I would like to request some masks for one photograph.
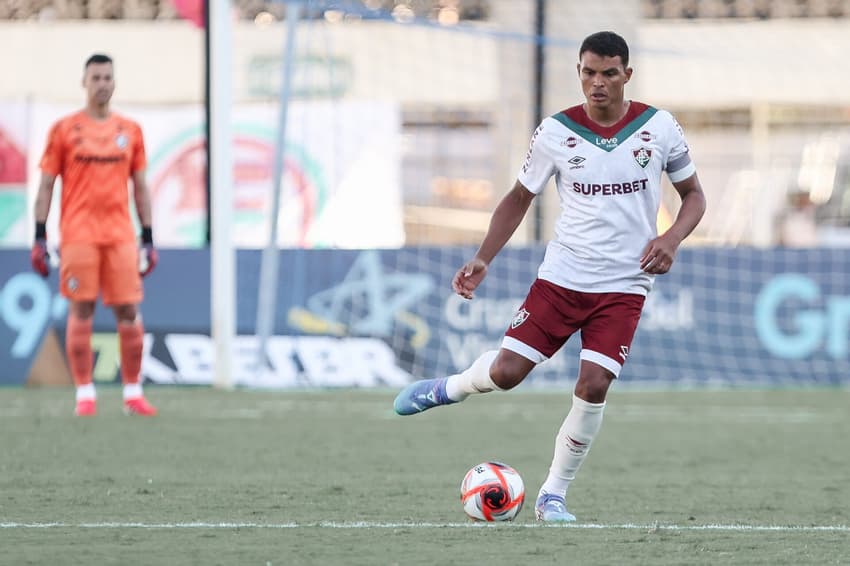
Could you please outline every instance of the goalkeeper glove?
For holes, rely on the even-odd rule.
[[[158,254],[153,244],[152,237],[152,229],[149,227],[142,227],[142,245],[140,249],[140,273],[142,277],[144,277],[151,273],[158,263]]]
[[[46,243],[46,230],[45,223],[37,222],[36,225],[35,238],[31,253],[31,262],[33,269],[43,277],[47,277],[49,273],[49,255]]]

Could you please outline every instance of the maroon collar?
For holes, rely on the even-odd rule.
[[[574,106],[562,111],[570,120],[586,128],[604,138],[611,138],[647,109],[649,105],[635,101],[630,101],[629,107],[625,115],[616,123],[610,126],[604,126],[597,123],[590,119],[581,104]]]

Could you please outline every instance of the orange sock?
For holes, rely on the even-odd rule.
[[[135,384],[139,382],[143,352],[144,334],[143,326],[140,320],[130,323],[119,323],[118,327],[120,343],[120,365],[123,384]]]
[[[93,352],[91,343],[93,320],[76,318],[73,314],[69,314],[67,319],[66,334],[66,353],[70,370],[77,387],[92,384],[93,358]]]

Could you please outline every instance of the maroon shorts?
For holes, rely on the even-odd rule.
[[[576,331],[581,330],[582,347],[580,358],[593,362],[609,370],[617,376],[626,360],[645,300],[643,295],[627,293],[590,293],[571,290],[538,278],[532,285],[525,301],[512,320],[501,346],[517,353],[536,363],[544,361],[554,355]]]

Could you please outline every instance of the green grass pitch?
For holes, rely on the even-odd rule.
[[[533,500],[549,466],[555,434],[569,406],[570,392],[514,392],[475,397],[460,405],[402,418],[392,414],[392,391],[230,392],[196,388],[147,388],[162,414],[154,419],[127,418],[120,413],[120,389],[101,387],[98,417],[83,420],[72,417],[72,390],[0,389],[0,564],[326,565],[543,564],[794,564],[850,564],[850,390],[682,392],[611,392],[603,428],[568,496],[568,506],[580,519],[576,526],[544,526],[533,521]],[[466,520],[459,503],[459,484],[468,467],[491,458],[513,465],[525,479],[528,501],[515,523],[488,526]]]

